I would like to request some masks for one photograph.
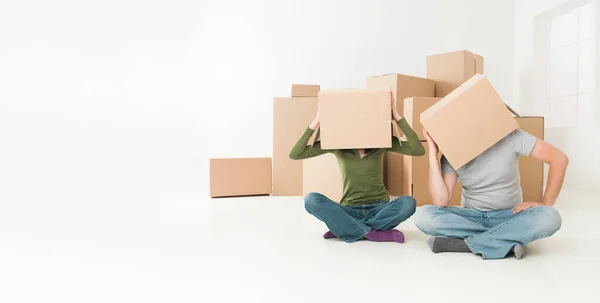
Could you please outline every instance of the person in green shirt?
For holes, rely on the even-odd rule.
[[[308,212],[326,224],[330,230],[322,236],[327,239],[336,237],[350,243],[365,238],[372,241],[404,243],[404,235],[394,228],[414,214],[416,209],[416,202],[414,198],[409,196],[400,197],[390,201],[389,194],[383,182],[383,161],[385,153],[392,152],[406,155],[417,156],[425,155],[425,151],[417,135],[404,118],[400,116],[392,100],[392,116],[406,137],[406,142],[392,136],[392,148],[363,149],[348,149],[326,150],[322,149],[319,140],[311,146],[307,143],[320,124],[319,113],[294,146],[289,155],[291,159],[300,160],[314,157],[329,153],[335,154],[339,165],[343,182],[343,194],[339,204],[319,193],[309,193],[305,198],[305,207]]]

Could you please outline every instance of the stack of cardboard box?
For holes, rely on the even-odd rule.
[[[228,165],[216,165],[227,159],[211,160],[211,196],[228,196],[246,194],[271,194],[281,196],[294,196],[305,195],[310,192],[319,192],[336,201],[341,200],[342,186],[340,168],[334,155],[328,154],[301,161],[290,160],[288,156],[295,142],[303,133],[320,108],[321,128],[317,133],[323,149],[385,148],[391,146],[391,135],[404,136],[391,119],[390,101],[396,100],[397,109],[419,136],[423,145],[427,145],[421,131],[426,128],[453,167],[459,168],[519,127],[540,139],[544,136],[544,117],[521,117],[504,104],[483,73],[483,57],[467,51],[459,51],[450,53],[428,56],[426,60],[427,70],[426,78],[395,74],[370,77],[366,79],[366,89],[320,91],[319,85],[292,85],[292,97],[273,99],[273,145],[272,174],[257,173],[272,169],[270,159],[231,159]],[[428,188],[429,163],[428,156],[414,157],[389,153],[384,161],[384,181],[392,197],[407,195],[415,197],[419,205],[432,203]],[[527,201],[541,201],[543,193],[543,163],[529,157],[523,157],[519,160],[523,198]],[[460,205],[462,186],[457,181],[451,200],[451,205]],[[228,173],[213,174],[213,170],[228,170]],[[273,186],[268,188],[263,185],[268,182]],[[230,190],[217,190],[230,186]],[[236,168],[230,165],[246,165]],[[213,194],[213,182],[217,188]],[[316,140],[314,135],[310,144]]]

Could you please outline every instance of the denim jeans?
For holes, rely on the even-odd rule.
[[[533,241],[553,235],[561,227],[561,216],[555,208],[544,206],[533,207],[514,215],[512,209],[496,211],[481,211],[460,207],[448,207],[444,208],[431,205],[427,205],[420,208],[415,217],[415,224],[424,233],[433,236],[463,238],[473,253],[480,254],[483,259],[495,259],[504,258],[517,243],[524,246]]]
[[[390,230],[397,226],[414,214],[416,207],[416,202],[414,198],[410,197],[400,197],[390,202],[383,201],[352,206],[343,206],[318,193],[310,193],[305,198],[305,207],[308,212],[326,224],[330,231],[337,237],[349,243],[354,242],[363,238],[372,230]]]

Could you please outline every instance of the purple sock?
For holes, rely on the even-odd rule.
[[[372,230],[364,237],[367,239],[376,242],[391,242],[404,243],[404,237],[403,233],[395,229],[391,229],[393,230],[382,231]]]
[[[323,238],[326,239],[338,238],[330,231],[327,231],[324,235],[323,233]]]

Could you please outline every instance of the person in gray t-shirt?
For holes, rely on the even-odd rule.
[[[463,166],[455,170],[444,156],[439,162],[437,157],[438,147],[428,134],[424,132],[428,142],[430,161],[429,186],[433,205],[422,206],[415,218],[416,226],[426,234],[433,236],[428,243],[433,252],[471,252],[482,255],[483,259],[494,259],[503,258],[511,252],[519,259],[524,255],[524,247],[532,241],[553,235],[561,226],[561,216],[553,206],[559,194],[568,162],[566,155],[556,148],[522,130],[516,130]],[[531,156],[551,165],[543,201],[522,201],[518,160],[518,156]],[[457,178],[462,184],[462,207],[447,207]]]

